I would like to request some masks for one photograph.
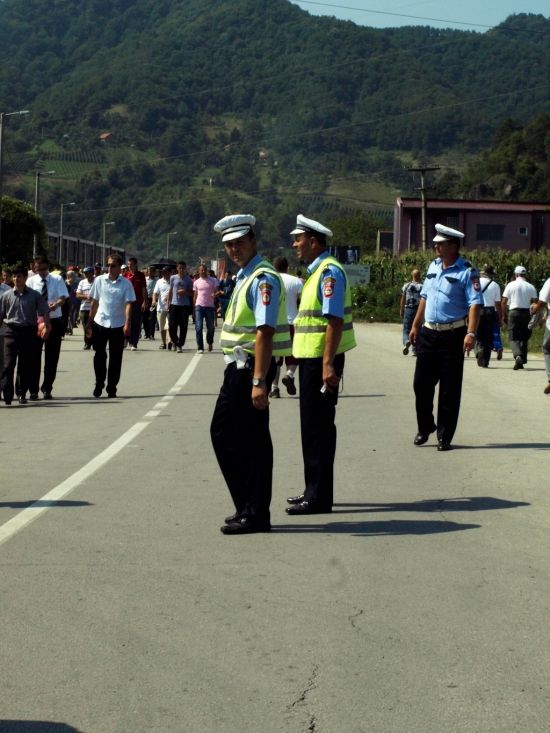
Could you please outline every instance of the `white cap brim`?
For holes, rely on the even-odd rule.
[[[222,238],[222,242],[227,242],[241,237],[247,234],[251,231],[251,226],[246,225],[241,227],[235,228],[223,234]]]
[[[447,241],[451,241],[451,238],[449,237],[444,236],[437,234],[433,239],[433,241],[434,243]]]

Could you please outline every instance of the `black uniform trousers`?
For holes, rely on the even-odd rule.
[[[477,341],[476,346],[476,355],[478,362],[483,366],[488,366],[491,356],[493,344],[493,334],[496,309],[493,307],[483,307],[481,311],[476,337]]]
[[[520,355],[523,364],[527,363],[528,346],[528,342],[532,334],[528,327],[530,319],[530,310],[517,308],[509,310],[508,317],[508,333],[510,346],[514,359]]]
[[[440,331],[429,329],[424,326],[419,331],[416,348],[417,358],[414,380],[418,432],[427,435],[437,426],[437,436],[440,441],[451,442],[456,429],[460,407],[464,360],[463,344],[466,333],[466,326],[450,330]],[[434,423],[433,411],[435,388],[439,384],[437,423]]]
[[[169,325],[169,333],[171,342],[177,347],[183,348],[185,344],[188,328],[189,317],[192,313],[192,306],[187,306],[171,305],[169,309],[168,321]]]
[[[33,367],[36,345],[36,326],[20,326],[5,324],[3,331],[3,360],[0,371],[0,388],[5,400],[12,400],[14,396],[14,374],[16,363],[18,368],[18,384],[17,391],[20,396],[25,396],[28,389]]]
[[[51,392],[55,381],[63,336],[65,335],[65,325],[62,317],[50,318],[51,328],[48,338],[44,340],[35,335],[35,345],[33,362],[29,385],[29,390],[31,394],[38,394],[40,388],[45,393]],[[42,350],[44,350],[44,371],[42,384],[40,387],[41,362]]]
[[[251,397],[254,363],[252,358],[249,367],[238,370],[236,363],[228,364],[224,373],[224,380],[217,401],[212,419],[210,430],[213,447],[221,470],[230,492],[236,510],[239,515],[249,517],[261,523],[270,521],[270,507],[272,492],[273,450],[269,427],[269,409],[259,410],[254,408]],[[266,377],[268,392],[275,373],[275,362],[273,358]]]
[[[93,336],[92,340],[94,352],[94,367],[96,384],[102,388],[107,380],[106,389],[108,393],[116,393],[116,389],[120,378],[122,361],[125,339],[124,328],[108,328],[98,325],[94,320],[93,325]],[[109,352],[108,369],[107,367],[107,344],[109,348]]]
[[[333,507],[333,467],[336,448],[337,432],[335,422],[335,416],[338,392],[321,392],[323,385],[323,358],[318,358],[299,359],[300,414],[302,451],[303,455],[305,484],[304,499],[314,503],[325,510]],[[336,373],[341,376],[344,370],[345,354],[340,354],[335,357],[333,364]]]

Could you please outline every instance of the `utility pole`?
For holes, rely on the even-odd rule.
[[[441,168],[438,166],[420,166],[413,168],[406,168],[410,172],[419,172],[421,175],[421,185],[419,189],[421,197],[421,217],[422,239],[422,249],[424,252],[427,248],[427,205],[425,193],[425,184],[424,177],[427,172],[437,171]]]

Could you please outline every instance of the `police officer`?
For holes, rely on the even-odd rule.
[[[272,490],[273,449],[269,428],[268,394],[275,371],[275,357],[290,355],[291,347],[285,300],[285,290],[280,277],[272,265],[258,254],[254,228],[255,216],[239,214],[225,217],[216,223],[214,229],[221,234],[227,256],[239,266],[235,287],[227,309],[220,340],[226,366],[223,382],[215,408],[211,424],[211,438],[216,456],[236,509],[221,528],[223,534],[230,535],[270,531],[270,506]]]
[[[299,359],[300,416],[305,485],[303,494],[288,498],[287,514],[298,515],[331,512],[333,503],[333,467],[336,445],[335,409],[338,397],[338,389],[344,368],[345,352],[356,346],[352,322],[351,292],[343,267],[327,250],[327,238],[332,236],[332,231],[319,223],[300,214],[297,218],[296,228],[290,234],[294,236],[294,247],[300,260],[308,264],[308,277],[303,288],[299,311],[294,323],[295,329],[293,355]]]
[[[437,430],[438,451],[449,451],[456,428],[460,406],[464,354],[474,348],[480,310],[483,300],[477,271],[459,255],[459,245],[464,236],[462,232],[440,224],[435,224],[436,234],[433,240],[437,257],[430,265],[421,292],[421,302],[410,333],[411,343],[416,345],[417,359],[414,381],[418,430],[413,443],[418,446],[427,442],[429,435]],[[439,381],[437,425],[434,423],[433,406],[435,387]]]

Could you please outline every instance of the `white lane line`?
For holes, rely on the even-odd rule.
[[[140,434],[146,428],[151,424],[151,420],[142,419],[131,427],[110,445],[84,466],[59,484],[41,498],[0,526],[0,544],[4,543],[46,511],[55,506],[55,502],[64,498],[92,475],[103,467]],[[185,386],[191,377],[199,361],[199,357],[195,355],[173,388],[179,391]],[[144,416],[153,418],[160,414],[160,410],[151,410]]]

